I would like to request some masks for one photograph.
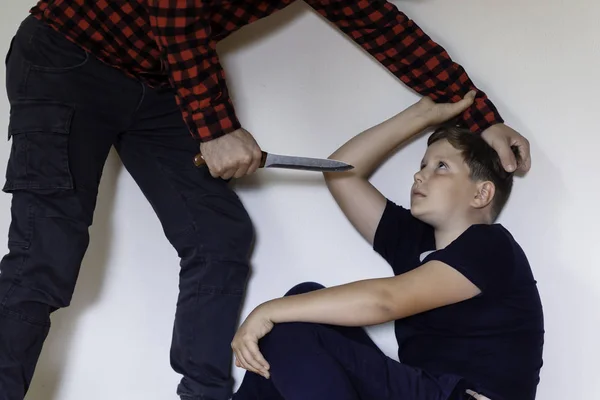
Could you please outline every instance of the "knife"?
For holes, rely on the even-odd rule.
[[[355,167],[340,161],[328,159],[301,157],[269,153],[262,151],[262,155],[261,159],[260,168],[279,168],[301,170],[327,172],[340,172],[349,170]],[[194,157],[194,164],[198,167],[205,165],[205,161],[200,153]]]

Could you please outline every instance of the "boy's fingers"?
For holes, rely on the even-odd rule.
[[[236,358],[239,362],[241,368],[245,369],[252,372],[256,372],[252,366],[247,362],[244,356],[242,351],[238,349],[238,350],[235,351]]]
[[[270,368],[269,364],[263,356],[259,349],[258,345],[256,343],[252,342],[253,343],[249,343],[248,348],[255,360],[261,365],[262,369],[267,370]]]
[[[244,346],[241,351],[246,362],[252,369],[255,373],[262,375],[266,372],[265,368],[261,366],[261,365],[255,358],[252,353],[248,348],[247,346]]]
[[[469,107],[473,102],[474,101],[476,92],[472,90],[473,91],[468,92],[463,99],[459,102],[463,108],[463,110]]]

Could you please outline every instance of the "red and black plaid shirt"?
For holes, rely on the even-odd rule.
[[[295,0],[257,0],[219,1],[195,0],[40,0],[31,13],[65,35],[71,40],[103,61],[152,86],[171,85],[176,91],[176,98],[191,134],[203,141],[214,139],[240,127],[227,87],[224,73],[216,52],[216,43],[245,25],[267,16],[291,4]],[[391,3],[381,0],[304,0],[314,9],[334,24],[407,85],[420,94],[429,96],[436,101],[456,101],[475,86],[461,66],[453,62],[444,49],[432,40],[411,20]],[[461,116],[466,124],[473,132],[480,132],[492,124],[503,122],[495,107],[480,90],[475,104]]]

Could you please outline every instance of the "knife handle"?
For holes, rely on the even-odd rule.
[[[200,167],[206,165],[206,163],[201,153],[199,153],[195,155],[194,160],[193,160],[196,167]],[[259,168],[263,168],[265,164],[268,153],[264,151],[261,151],[262,155],[261,156],[261,161],[259,167]]]

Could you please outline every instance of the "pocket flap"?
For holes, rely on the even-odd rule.
[[[8,134],[9,140],[11,136],[23,133],[33,133],[37,132],[44,133],[48,133],[69,134],[71,121],[74,111],[73,107],[64,103],[50,102],[46,100],[38,101],[33,101],[20,101],[14,102],[11,106]]]

